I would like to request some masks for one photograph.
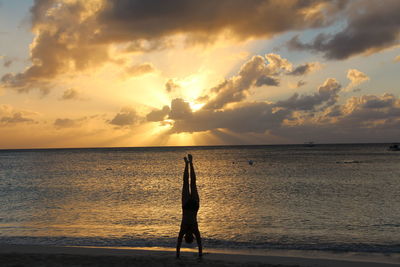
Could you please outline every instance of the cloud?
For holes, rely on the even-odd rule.
[[[193,113],[191,117],[185,120],[180,120],[175,122],[171,131],[172,133],[189,132],[199,132],[220,129],[227,129],[238,133],[251,132],[262,133],[269,129],[275,128],[280,126],[284,118],[288,115],[289,111],[283,110],[274,111],[274,106],[266,103],[256,103],[245,103],[242,105],[235,108],[222,110],[200,110]]]
[[[81,99],[79,91],[73,88],[71,88],[64,91],[62,96],[61,96],[60,100],[77,100]]]
[[[307,83],[305,81],[301,80],[299,80],[296,85],[296,88],[298,88],[303,86]]]
[[[167,117],[171,110],[170,110],[169,106],[165,106],[161,109],[157,109],[152,111],[146,115],[146,117],[147,121],[154,122],[162,121]]]
[[[170,93],[180,88],[179,84],[175,83],[172,79],[170,79],[166,82],[165,87],[166,91],[169,93]]]
[[[195,0],[182,1],[176,0],[166,2],[162,0],[145,1],[141,0],[120,0],[118,1],[105,1],[104,7],[98,14],[98,20],[101,26],[101,31],[97,34],[98,38],[105,41],[110,40],[128,41],[140,39],[148,40],[157,39],[179,33],[183,33],[193,36],[198,36],[200,41],[205,36],[212,36],[228,30],[233,35],[243,38],[258,36],[268,36],[289,30],[323,26],[331,22],[325,11],[334,9],[339,4],[326,1],[273,1],[237,0],[233,2],[229,0],[212,1],[208,0],[199,2]]]
[[[275,102],[250,102],[240,101],[232,105],[227,106],[222,109],[203,108],[195,111],[190,110],[190,106],[182,99],[174,99],[171,103],[171,108],[165,106],[160,110],[151,111],[148,115],[148,121],[163,121],[172,127],[166,134],[206,132],[212,135],[217,135],[225,140],[235,140],[226,136],[240,136],[251,142],[253,135],[264,136],[259,142],[268,142],[274,138],[287,142],[302,143],[306,140],[313,140],[317,142],[372,142],[377,141],[382,142],[391,138],[398,137],[400,133],[400,100],[395,95],[386,93],[380,96],[374,95],[365,95],[358,97],[353,97],[339,103],[339,94],[342,87],[336,79],[328,78],[324,83],[320,85],[314,93],[300,95],[296,93],[287,99]],[[250,60],[250,65],[254,64],[254,60]]]
[[[359,101],[361,104],[362,108],[367,109],[377,109],[394,107],[396,103],[396,97],[392,94],[384,93],[381,97],[373,95],[365,95],[360,98]]]
[[[374,135],[379,135],[379,132],[383,133],[390,130],[393,133],[397,132],[397,135],[400,131],[398,127],[400,124],[400,100],[391,94],[386,93],[381,96],[371,95],[366,95],[359,97],[353,97],[347,100],[340,108],[341,112],[341,116],[330,122],[334,127],[340,127],[340,129],[347,129],[347,134],[351,136],[362,129],[369,133],[373,132]]]
[[[286,108],[284,116],[280,117],[280,122],[270,126],[265,127],[266,131],[269,135],[276,136],[294,143],[302,143],[306,140],[313,140],[317,142],[330,142],[334,143],[353,142],[388,142],[388,140],[397,140],[400,135],[400,99],[391,94],[386,93],[380,96],[374,95],[366,95],[358,97],[352,97],[343,104],[339,105],[335,104],[323,110],[306,111],[294,111],[290,112]],[[254,112],[257,116],[258,112]]]
[[[308,74],[320,68],[320,64],[316,62],[310,62],[312,63],[307,63],[297,66],[295,69],[288,73],[288,75],[299,76],[303,75]]]
[[[192,116],[192,111],[190,107],[189,103],[185,102],[184,100],[180,98],[175,98],[177,99],[173,99],[171,103],[171,107],[169,115],[169,119],[176,120],[181,120],[189,118]]]
[[[347,77],[350,81],[349,85],[346,87],[345,91],[349,91],[350,89],[355,87],[359,85],[364,82],[368,81],[370,78],[364,73],[356,69],[349,69],[347,73]]]
[[[183,1],[177,0],[166,1],[162,0],[118,0],[78,1],[56,0],[36,0],[31,10],[32,30],[35,36],[30,48],[31,65],[22,72],[5,74],[1,79],[3,86],[23,92],[41,88],[58,76],[70,72],[76,72],[100,66],[107,62],[118,62],[118,58],[110,57],[110,45],[126,46],[127,51],[136,51],[149,52],[170,47],[172,38],[179,35],[189,43],[194,41],[208,43],[221,35],[238,40],[245,40],[251,38],[264,38],[291,30],[298,30],[325,26],[331,23],[336,13],[340,12],[341,1],[315,0],[311,1],[297,0],[290,1],[228,0],[215,1],[211,0],[200,1],[194,0]]]
[[[28,116],[36,115],[36,113],[29,111],[22,110],[18,110],[8,105],[1,105],[0,108],[0,125],[2,126],[9,125],[13,125],[23,123],[33,123],[36,121]]]
[[[256,81],[255,85],[258,87],[260,87],[264,85],[271,86],[279,86],[279,82],[280,83],[278,79],[264,75],[264,76],[259,77]]]
[[[209,90],[210,95],[208,95],[198,98],[202,102],[207,101],[203,108],[204,109],[220,109],[232,103],[236,103],[244,100],[249,94],[250,89],[254,87],[269,86],[279,86],[281,77],[285,75],[303,75],[311,72],[317,69],[321,66],[318,62],[305,63],[294,68],[292,63],[288,60],[275,53],[269,53],[263,57],[258,55],[254,56],[242,65],[237,75],[232,76]]]
[[[287,108],[293,110],[314,111],[317,106],[325,105],[322,109],[333,105],[337,102],[338,96],[341,86],[338,81],[332,78],[329,78],[319,87],[317,92],[311,95],[300,95],[296,93],[286,100],[276,102],[276,106],[281,107]]]
[[[22,117],[24,116],[20,113],[18,112],[16,113],[15,113],[11,116],[5,116],[0,118],[0,124],[12,124],[21,123],[30,122],[34,122],[34,120],[30,118]]]
[[[134,125],[139,122],[140,118],[139,116],[133,108],[129,107],[123,107],[120,112],[116,114],[112,120],[108,121],[109,124],[115,125],[121,127],[126,126],[130,126]]]
[[[241,133],[247,132],[260,133],[280,127],[287,119],[291,118],[292,114],[297,111],[317,112],[323,110],[323,107],[317,110],[316,107],[324,106],[324,108],[330,107],[336,103],[341,86],[335,79],[329,78],[318,88],[317,92],[311,95],[304,95],[300,96],[297,94],[284,101],[280,101],[276,103],[256,102],[241,102],[229,108],[217,109],[203,108],[194,112],[190,108],[189,104],[180,98],[174,99],[171,103],[171,110],[166,106],[161,110],[153,111],[147,115],[153,119],[147,121],[161,121],[165,119],[166,115],[169,111],[168,119],[173,120],[171,133],[213,131],[213,130],[224,129]],[[254,63],[257,59],[249,60],[251,66],[260,66]],[[249,65],[241,70],[250,70],[255,71]]]
[[[266,66],[270,75],[277,75],[282,72],[284,71],[288,72],[292,71],[293,67],[293,65],[286,59],[281,57],[280,55],[272,53],[270,53],[265,56],[268,62],[269,62],[268,66]]]
[[[126,68],[125,67],[125,72],[130,76],[138,76],[153,72],[155,71],[155,69],[153,65],[149,63],[144,63],[142,64],[141,64],[130,66]]]
[[[46,0],[36,0],[31,10],[32,18],[32,31],[36,35],[30,47],[30,59],[32,64],[22,72],[14,74],[9,73],[2,76],[2,82],[4,86],[15,89],[20,92],[27,92],[33,89],[43,88],[43,84],[51,82],[55,77],[69,71],[78,71],[93,67],[107,60],[111,60],[108,54],[108,47],[101,44],[96,44],[91,41],[96,27],[95,17],[90,15],[96,13],[96,7],[101,8],[92,3],[81,1],[70,2]]]
[[[288,47],[292,49],[303,50],[310,50],[323,53],[325,58],[341,60],[360,54],[367,54],[375,52],[398,45],[400,33],[400,16],[398,16],[398,10],[400,10],[400,2],[396,0],[389,0],[385,1],[351,1],[351,5],[346,15],[348,22],[347,26],[342,30],[333,34],[320,33],[311,43],[304,43],[300,41],[298,35],[294,36],[288,43]]]
[[[283,74],[292,71],[293,66],[288,60],[283,58],[277,54],[270,53],[270,54],[265,55],[265,58],[261,56],[254,56],[242,65],[237,75],[234,76],[226,80],[210,90],[214,95],[205,105],[202,109],[219,109],[230,103],[233,103],[241,101],[245,99],[249,93],[249,90],[254,86],[260,87],[264,85],[273,86],[279,85],[279,81],[278,77]]]
[[[71,128],[80,126],[80,120],[76,120],[67,118],[58,118],[54,121],[53,125],[57,128],[59,129],[66,128]]]
[[[7,68],[11,66],[13,62],[13,60],[9,58],[4,56],[0,56],[0,59],[4,60],[3,61],[3,66]]]
[[[172,41],[167,39],[159,40],[150,40],[141,39],[137,40],[134,40],[129,42],[123,50],[123,52],[128,53],[149,53],[155,51],[163,50],[165,49],[172,48],[173,46]]]

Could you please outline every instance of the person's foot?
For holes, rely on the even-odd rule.
[[[187,158],[188,157],[184,157],[184,160],[187,165],[189,162]]]
[[[193,158],[194,157],[190,154],[188,154],[189,163],[190,162],[192,162]]]

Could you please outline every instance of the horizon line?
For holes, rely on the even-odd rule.
[[[241,144],[207,145],[196,145],[178,146],[180,145],[172,146],[131,146],[121,147],[117,146],[113,147],[114,146],[94,147],[48,147],[26,148],[0,148],[0,152],[8,151],[12,151],[16,150],[16,151],[39,150],[66,150],[89,149],[134,149],[153,148],[157,149],[158,148],[205,148],[210,147],[208,148],[217,147],[242,147],[246,146],[247,147],[252,146],[256,147],[257,146],[303,146],[308,144],[310,142],[305,142],[303,143],[298,143],[276,144]],[[330,145],[363,145],[372,144],[376,145],[381,144],[393,144],[399,142],[357,142],[353,143],[349,142],[337,143],[328,143],[330,142],[322,143],[317,143],[313,142],[313,146]]]

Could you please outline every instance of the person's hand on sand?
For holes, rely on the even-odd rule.
[[[190,163],[192,163],[193,159],[193,156],[190,154],[188,154],[188,158]]]

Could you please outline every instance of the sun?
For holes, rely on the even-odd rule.
[[[190,107],[193,112],[195,112],[201,109],[205,104],[206,103],[199,103],[194,100],[192,101],[190,101],[188,102]]]

